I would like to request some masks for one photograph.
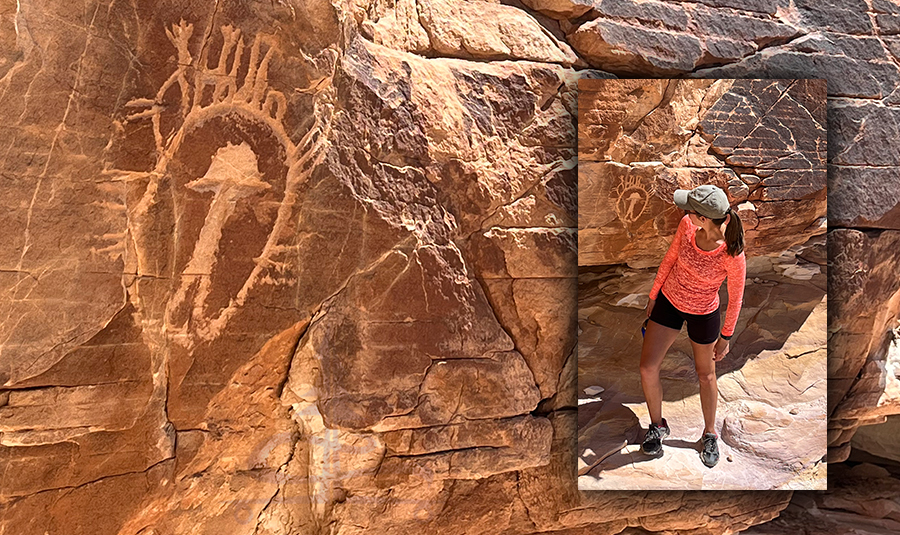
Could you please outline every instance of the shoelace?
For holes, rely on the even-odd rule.
[[[703,437],[703,443],[704,452],[711,454],[712,453],[717,452],[717,437]]]

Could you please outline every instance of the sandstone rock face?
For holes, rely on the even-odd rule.
[[[896,362],[895,333],[900,307],[900,285],[896,276],[898,232],[894,231],[863,231],[851,229],[837,229],[829,234],[829,256],[832,260],[830,286],[834,289],[830,300],[829,377],[829,398],[831,417],[829,424],[829,441],[834,459],[846,459],[850,451],[850,441],[860,425],[882,424],[889,415],[898,413],[896,382],[892,372]]]
[[[23,0],[0,2],[0,110],[2,135],[0,281],[3,286],[0,364],[0,530],[13,533],[405,533],[610,533],[677,530],[699,534],[734,532],[771,519],[789,502],[790,492],[720,494],[714,503],[704,493],[577,493],[574,478],[575,360],[574,277],[576,77],[607,77],[572,38],[606,4],[617,33],[669,27],[628,13],[628,3],[541,0],[507,3],[323,1],[71,3]],[[681,64],[720,65],[752,49],[739,67],[758,78],[766,68],[787,78],[831,78],[829,88],[834,103],[861,108],[829,119],[848,161],[831,166],[832,189],[845,192],[831,218],[862,227],[892,228],[895,215],[879,189],[897,162],[878,132],[890,133],[897,7],[881,0],[861,5],[771,0],[705,0],[661,6],[643,2],[677,25],[682,11],[688,28],[641,45],[648,76]],[[714,24],[691,22],[699,12],[734,19],[724,40],[707,35]],[[866,113],[868,126],[853,121],[854,111]]]
[[[24,55],[6,80],[8,123],[44,152],[40,162],[10,157],[6,169],[20,190],[9,190],[20,242],[8,244],[9,316],[5,333],[2,413],[4,528],[25,533],[29,513],[57,488],[88,492],[98,482],[137,474],[148,483],[125,502],[107,532],[316,532],[329,524],[342,534],[367,529],[408,531],[411,522],[438,525],[455,481],[479,482],[548,464],[555,432],[547,411],[535,412],[540,402],[557,398],[560,371],[575,342],[570,325],[541,304],[574,289],[561,267],[575,264],[572,224],[574,73],[558,67],[576,59],[525,13],[503,5],[490,8],[519,13],[542,38],[514,35],[476,47],[466,38],[492,36],[493,28],[471,33],[472,8],[435,4],[425,21],[437,53],[482,59],[540,60],[507,65],[421,57],[367,40],[357,33],[341,43],[342,14],[326,3],[277,7],[251,18],[236,3],[141,19],[139,14],[113,10],[100,23],[120,46],[96,39],[86,28],[64,49],[83,49],[78,72],[41,81],[40,41],[57,39],[39,21],[54,14],[50,5],[27,5],[17,16]],[[26,89],[31,82],[60,97],[36,109]],[[107,62],[115,65],[120,93],[103,91]],[[72,225],[85,236],[56,248]],[[130,71],[122,53],[152,68]],[[71,61],[54,57],[63,73]],[[506,51],[482,53],[489,44]],[[557,54],[541,52],[556,42]]]
[[[613,72],[624,72],[662,76],[689,72],[707,65],[731,62],[750,56],[764,48],[787,42],[802,35],[803,31],[790,21],[790,17],[777,15],[777,2],[744,3],[740,2],[687,2],[667,3],[654,1],[640,2],[632,0],[604,0],[594,3],[593,15],[597,18],[580,26],[569,33],[573,46],[592,64]]]
[[[867,453],[880,458],[900,462],[900,452],[897,451],[895,437],[900,420],[900,416],[893,415],[886,418],[884,423],[877,425],[872,425],[860,427],[854,435],[851,444],[853,450]]]
[[[724,189],[744,222],[748,255],[780,252],[825,231],[826,191],[825,81],[821,80],[756,81],[752,80],[582,80],[579,84],[579,265],[605,265],[625,262],[636,267],[658,264],[683,214],[671,201],[673,191],[711,183]]]
[[[900,529],[900,505],[897,500],[900,493],[900,481],[896,465],[888,468],[863,462],[852,467],[839,464],[832,467],[835,484],[829,486],[829,491],[813,493],[795,493],[792,502],[776,521],[763,525],[753,527],[742,533],[750,535],[780,535],[792,533],[831,533],[843,535],[866,533],[893,533]]]
[[[361,25],[360,32],[375,42],[397,49],[425,55],[485,60],[500,60],[523,59],[570,66],[574,64],[584,65],[569,45],[549,32],[531,15],[521,9],[487,1],[465,2],[454,2],[450,0],[401,0],[392,6],[373,4],[374,12]]]

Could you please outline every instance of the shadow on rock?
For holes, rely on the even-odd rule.
[[[610,456],[619,452],[629,444],[635,443],[643,436],[638,417],[632,410],[620,403],[605,403],[594,416],[578,440],[578,475],[586,474]],[[626,455],[619,453],[619,456],[629,457]]]

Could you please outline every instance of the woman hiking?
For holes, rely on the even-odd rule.
[[[690,190],[677,190],[674,194],[674,204],[687,213],[680,222],[674,238],[660,266],[651,291],[647,311],[648,318],[642,349],[640,367],[642,386],[647,403],[651,423],[642,443],[642,450],[649,455],[662,455],[662,440],[671,431],[662,415],[662,388],[659,377],[662,360],[686,321],[699,382],[701,406],[705,424],[700,459],[708,467],[714,467],[719,458],[715,423],[716,419],[717,389],[715,363],[727,355],[742,303],[746,271],[742,225],[737,213],[730,208],[726,193],[716,186],[703,185]],[[718,289],[727,277],[728,303],[723,327],[720,319]]]

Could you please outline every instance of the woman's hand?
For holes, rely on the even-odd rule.
[[[729,341],[723,338],[719,337],[715,345],[714,350],[714,361],[720,361],[726,356],[729,351]]]
[[[655,305],[656,300],[654,299],[650,299],[649,301],[646,309],[647,317],[649,317]]]

